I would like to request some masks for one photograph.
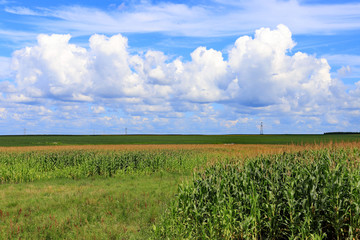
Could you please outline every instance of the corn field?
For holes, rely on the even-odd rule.
[[[37,180],[41,180],[61,178],[70,178],[75,179],[98,176],[110,177],[127,174],[150,174],[156,172],[163,171],[171,173],[192,173],[195,168],[204,168],[209,164],[226,159],[243,159],[244,156],[255,156],[260,153],[269,154],[305,148],[305,147],[294,145],[285,146],[269,145],[129,145],[131,146],[116,145],[88,146],[84,146],[34,147],[26,147],[0,148],[0,183],[11,183],[32,182]]]
[[[312,150],[295,153],[287,153],[268,156],[260,156],[241,165],[234,163],[218,163],[202,172],[195,174],[193,181],[179,187],[178,194],[172,206],[163,217],[159,224],[154,226],[154,239],[360,239],[360,150],[357,148],[335,149]]]
[[[207,155],[197,153],[189,150],[171,150],[107,151],[85,150],[70,150],[66,151],[44,151],[22,152],[0,152],[0,183],[12,183],[31,182],[37,180],[63,178],[68,178],[77,179],[98,176],[109,177],[126,174],[149,174],[160,171],[172,172],[174,173],[179,172],[190,171],[198,165],[206,161]]]
[[[180,185],[173,202],[167,201],[168,210],[161,217],[157,217],[152,232],[152,239],[360,239],[360,150],[357,146],[313,146],[313,148],[293,146],[275,148],[271,147],[226,145],[222,146],[196,146],[182,148],[170,146],[160,148],[151,146],[146,149],[135,148],[124,150],[74,149],[11,151],[0,151],[0,184],[33,182],[39,180],[68,179],[107,178],[121,176],[155,177],[165,172],[169,175],[190,176],[186,182]],[[3,232],[14,230],[11,225],[17,221],[18,226],[22,226],[19,218],[22,208],[13,213],[8,210],[15,203],[9,202],[2,207],[0,215]],[[113,212],[117,209],[105,210],[105,215]],[[144,212],[149,204],[144,202]],[[154,217],[149,217],[150,221],[155,221]],[[252,157],[259,153],[264,155]],[[120,194],[117,199],[123,199]],[[70,228],[69,235],[74,230]],[[50,228],[47,233],[53,233]],[[32,212],[37,210],[30,207]]]

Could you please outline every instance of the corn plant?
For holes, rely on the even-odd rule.
[[[181,150],[167,150],[111,151],[82,150],[52,151],[14,152],[0,152],[0,183],[12,183],[29,182],[42,179],[67,178],[71,178],[76,179],[97,176],[110,177],[118,175],[138,173],[136,174],[149,174],[161,171],[176,173],[191,172],[196,166],[203,165],[207,160],[207,155],[200,152],[187,151]]]
[[[268,156],[261,156],[248,161],[243,165],[233,164],[218,164],[207,169],[202,173],[195,174],[192,182],[179,187],[177,199],[158,225],[154,227],[154,239],[166,238],[171,239],[315,239],[360,239],[360,172],[359,163],[360,149],[324,149],[315,151],[308,151]]]

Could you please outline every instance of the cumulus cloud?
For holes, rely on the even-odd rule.
[[[70,35],[39,35],[38,40],[38,45],[16,51],[13,55],[13,69],[16,74],[16,84],[19,92],[30,98],[46,98],[51,97],[59,100],[92,101],[96,98],[136,98],[142,103],[156,101],[156,97],[170,102],[177,99],[198,103],[220,102],[227,101],[250,106],[265,106],[277,104],[286,101],[306,101],[315,97],[325,97],[330,94],[329,89],[332,82],[329,72],[330,68],[325,59],[319,59],[300,52],[296,53],[292,56],[288,54],[295,45],[291,37],[291,33],[285,25],[280,25],[274,30],[263,28],[256,31],[254,38],[248,36],[240,37],[229,52],[229,60],[224,60],[221,51],[200,47],[193,51],[190,62],[183,62],[178,59],[167,63],[167,58],[163,52],[149,51],[142,55],[131,55],[128,51],[128,44],[127,39],[119,34],[111,37],[107,37],[103,35],[93,35],[89,41],[89,50],[69,43]]]
[[[333,79],[330,74],[330,67],[326,59],[299,52],[292,53],[292,49],[296,44],[292,39],[292,32],[284,25],[278,25],[276,29],[262,28],[257,30],[254,36],[241,36],[229,49],[227,60],[221,51],[200,46],[192,52],[190,60],[185,61],[180,58],[170,58],[162,52],[150,50],[143,53],[134,53],[129,51],[127,38],[119,34],[110,37],[96,34],[90,37],[87,49],[70,43],[71,35],[39,35],[37,45],[14,51],[12,59],[12,73],[15,78],[13,82],[0,82],[4,86],[2,99],[5,104],[22,104],[43,105],[47,110],[57,106],[55,110],[49,110],[47,114],[54,117],[58,111],[63,119],[70,119],[72,113],[81,118],[87,111],[89,116],[93,114],[103,114],[120,111],[134,117],[131,121],[135,124],[144,124],[151,129],[152,124],[161,125],[158,119],[183,118],[189,113],[198,124],[211,121],[214,125],[220,118],[224,117],[221,125],[231,129],[242,123],[248,124],[251,114],[261,114],[276,118],[272,120],[275,125],[285,122],[280,116],[306,116],[315,124],[321,124],[321,115],[326,114],[329,109],[344,108],[347,99],[350,105],[359,94],[359,86],[347,94],[342,85],[341,81]],[[219,104],[234,112],[222,116],[212,104]],[[339,121],[333,113],[322,120],[334,124]],[[78,109],[67,109],[71,102],[79,102]],[[339,97],[344,98],[343,105],[338,104]],[[136,118],[147,114],[150,118]]]
[[[294,109],[315,103],[319,104],[320,102],[328,101],[331,96],[331,87],[334,83],[331,78],[330,73],[330,67],[325,59],[319,59],[304,53],[298,52],[292,55],[288,54],[295,45],[291,37],[291,33],[288,28],[283,25],[279,25],[276,30],[272,30],[263,28],[257,31],[253,39],[247,36],[239,38],[230,52],[229,57],[229,64],[234,72],[236,83],[234,86],[238,90],[233,92],[234,98],[239,99],[240,103],[251,106],[266,106],[280,104],[286,104]]]
[[[87,56],[87,50],[70,43],[69,45],[70,35],[38,35],[38,45],[32,47],[28,47],[14,52],[13,57],[13,69],[16,74],[16,83],[19,90],[30,97],[35,98],[47,97],[48,98],[75,100],[85,92],[91,86],[91,82],[88,77],[87,61],[89,60]]]
[[[130,57],[127,51],[127,39],[120,35],[116,35],[110,38],[108,38],[103,35],[93,35],[90,39],[90,52],[92,64],[91,69],[94,85],[94,90],[104,97],[110,96],[119,96],[124,95],[136,97],[137,96],[143,96],[144,94],[142,79],[138,78],[136,74],[131,71],[130,61]]]
[[[205,47],[200,47],[191,53],[191,61],[178,66],[179,69],[175,75],[175,79],[179,84],[178,88],[177,88],[180,98],[194,102],[216,102],[227,98],[226,91],[229,81],[227,65],[226,61],[224,61],[221,52],[211,49],[207,50]]]

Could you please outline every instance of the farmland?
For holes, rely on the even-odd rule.
[[[359,230],[358,219],[346,214],[348,210],[357,214],[358,195],[359,155],[357,135],[342,136],[303,135],[276,140],[280,135],[266,137],[252,135],[254,144],[230,144],[248,137],[241,135],[215,136],[216,140],[208,136],[172,136],[148,138],[129,136],[4,136],[0,139],[0,201],[0,239],[12,238],[39,239],[51,238],[80,239],[101,239],[216,238],[221,239],[265,237],[276,239],[298,236],[324,237],[328,230],[344,239],[350,236],[341,231],[351,232],[356,237]],[[293,199],[303,195],[314,197],[311,201],[306,198],[301,200],[306,208]],[[293,221],[289,228],[285,230],[280,220]],[[247,185],[259,186],[256,190],[239,185],[247,181]],[[117,144],[128,137],[134,138],[126,144]],[[198,144],[214,141],[224,144]],[[177,144],[165,144],[172,138]],[[313,216],[311,203],[317,206]],[[329,190],[336,179],[336,189]],[[311,221],[325,223],[312,226]],[[270,230],[270,236],[260,235]],[[239,197],[254,196],[253,200]],[[318,218],[325,212],[329,213],[323,218]],[[314,199],[326,199],[320,203]],[[328,224],[326,216],[332,216]],[[285,217],[295,214],[290,220]],[[293,193],[290,186],[296,186]],[[284,173],[294,172],[285,177]],[[307,188],[299,188],[306,183]],[[304,212],[296,215],[302,208]],[[312,175],[315,170],[320,174]],[[324,177],[317,180],[316,176]],[[301,171],[308,168],[308,172]]]
[[[311,135],[300,134],[296,135],[28,135],[6,136],[0,136],[0,146],[47,146],[70,145],[98,145],[121,144],[233,144],[309,144],[335,142],[348,142],[359,141],[360,137],[360,134],[323,134]]]
[[[156,239],[188,239],[194,237],[200,239],[360,239],[360,149],[323,149],[321,150],[310,150],[301,152],[259,157],[248,161],[242,165],[238,163],[218,163],[195,176],[192,182],[181,186],[174,204],[167,213],[161,225],[155,227]]]

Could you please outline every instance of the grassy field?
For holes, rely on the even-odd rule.
[[[55,238],[76,239],[87,239],[95,237],[99,239],[146,239],[150,237],[152,227],[170,204],[174,198],[179,184],[190,180],[194,172],[201,171],[219,161],[228,161],[232,159],[242,159],[260,154],[270,154],[302,150],[306,146],[286,145],[188,145],[114,145],[52,146],[20,147],[2,148],[0,152],[0,207],[0,239],[16,238],[37,239]],[[118,165],[112,165],[117,158]]]
[[[171,174],[156,174],[149,176],[124,176],[113,178],[106,178],[98,177],[75,180],[67,179],[54,179],[18,184],[4,184],[0,186],[0,239],[145,239],[149,238],[152,225],[173,198],[176,191],[176,187],[182,180],[181,175]]]
[[[166,212],[177,212],[172,208],[178,203],[181,189],[191,189],[194,183],[208,176],[221,176],[217,179],[223,179],[231,182],[230,173],[220,170],[226,175],[222,176],[217,173],[219,164],[230,164],[239,171],[256,156],[265,156],[277,154],[281,156],[294,156],[289,154],[312,149],[316,152],[322,149],[355,149],[360,146],[358,142],[348,142],[340,139],[338,144],[332,135],[323,144],[312,145],[299,140],[302,144],[271,145],[267,144],[170,144],[144,145],[145,141],[136,136],[121,136],[125,137],[136,137],[140,144],[122,145],[70,145],[72,137],[82,139],[84,144],[91,138],[103,137],[113,144],[114,136],[59,136],[69,140],[68,145],[48,146],[37,146],[33,143],[28,146],[0,147],[0,239],[141,239],[178,238],[176,231],[167,223],[175,221]],[[8,145],[13,146],[27,138],[31,142],[38,137],[41,141],[50,143],[56,136],[43,139],[39,136],[16,136],[16,141]],[[210,235],[204,231],[205,235],[195,235],[190,231],[180,231],[190,238],[205,238]],[[214,232],[215,239],[231,238],[238,235],[227,235],[222,232]],[[188,223],[179,220],[178,224],[198,226],[199,222]],[[231,230],[231,223],[238,220],[224,217],[224,221],[229,221]],[[266,168],[275,170],[280,167],[270,165]],[[360,157],[351,157],[352,161],[359,160]],[[260,222],[254,221],[255,225],[262,226]],[[189,198],[190,202],[199,200]],[[228,210],[219,206],[224,212]],[[218,206],[210,201],[210,205]],[[205,227],[210,225],[199,223]],[[297,222],[303,222],[300,217]],[[163,229],[168,229],[165,235]],[[255,136],[259,139],[264,136]]]
[[[0,136],[0,146],[38,146],[77,145],[90,145],[127,144],[233,144],[309,144],[335,142],[348,142],[359,141],[360,137],[360,134],[334,134],[322,135],[317,135],[29,135],[7,136]]]

